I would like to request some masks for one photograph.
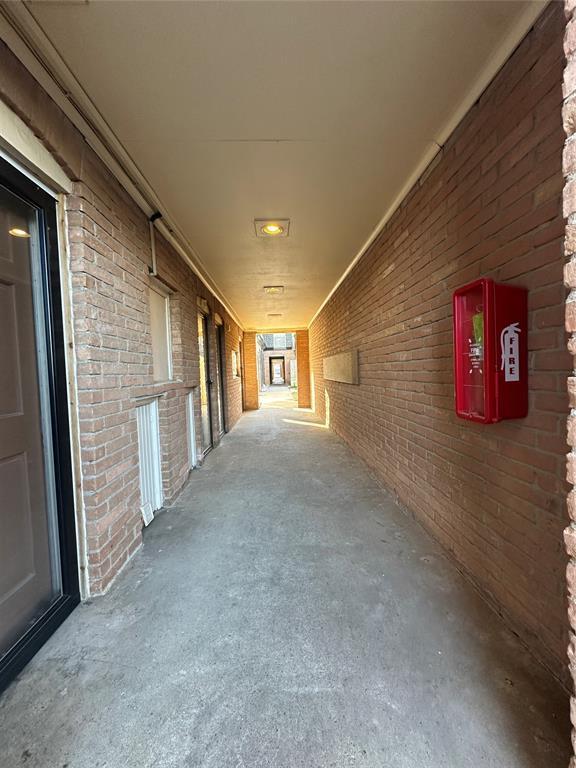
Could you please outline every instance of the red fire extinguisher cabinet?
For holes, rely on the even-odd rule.
[[[502,420],[526,417],[528,411],[527,290],[521,287],[496,283],[488,278],[482,278],[456,290],[453,296],[455,391],[456,414],[461,418],[483,423],[492,423]]]

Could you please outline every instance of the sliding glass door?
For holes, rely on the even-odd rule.
[[[0,418],[0,663],[0,686],[19,670],[78,600],[73,503],[69,452],[66,385],[58,268],[55,200],[3,160],[0,165]]]
[[[207,317],[199,311],[197,320],[198,326],[199,361],[200,383],[200,401],[201,423],[201,437],[202,455],[205,455],[213,446],[212,430],[211,387],[208,336],[208,328]]]
[[[216,325],[216,356],[217,378],[217,393],[218,415],[218,433],[220,438],[224,434],[227,428],[226,421],[225,382],[225,327],[221,324]]]

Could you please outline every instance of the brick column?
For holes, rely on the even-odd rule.
[[[259,387],[257,366],[256,343],[256,332],[246,332],[243,334],[244,374],[244,404],[246,410],[254,410],[259,408]]]
[[[308,329],[301,331],[296,331],[296,347],[297,369],[298,399],[298,407],[307,408],[311,407],[310,363],[309,350],[309,340]]]
[[[565,256],[569,259],[564,268],[564,283],[570,290],[566,305],[566,329],[570,334],[568,347],[571,354],[576,355],[576,0],[566,0],[565,7],[567,22],[564,40],[564,47],[567,63],[564,73],[563,92],[564,97],[563,112],[563,122],[566,138],[563,156],[563,169],[565,180],[563,200],[563,212],[566,220],[565,233]],[[573,680],[576,680],[576,488],[572,487],[568,496],[568,512],[571,522],[564,532],[564,538],[569,559],[567,570],[568,600],[568,615],[570,626],[570,637],[568,650],[569,666]],[[568,441],[570,448],[567,458],[567,480],[572,486],[576,485],[576,416],[568,415]],[[571,409],[576,409],[576,376],[572,375],[568,379],[569,404]],[[572,743],[576,746],[576,697],[571,698]],[[572,757],[569,768],[576,768],[576,757]]]

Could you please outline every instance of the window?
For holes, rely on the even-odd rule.
[[[235,349],[232,352],[232,363],[231,367],[232,371],[232,375],[235,379],[239,377],[238,362],[238,353]]]
[[[170,313],[169,296],[161,293],[151,287],[149,291],[152,347],[153,363],[153,375],[154,381],[166,381],[172,378],[172,359],[170,332]]]
[[[273,335],[273,347],[275,350],[282,349],[286,349],[286,333],[278,333]]]
[[[147,526],[154,519],[154,512],[162,507],[163,501],[160,442],[159,431],[158,401],[157,397],[150,402],[136,407],[138,441],[140,486],[141,496],[141,511],[144,523]]]

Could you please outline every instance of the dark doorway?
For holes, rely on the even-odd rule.
[[[202,456],[205,456],[211,449],[213,445],[212,424],[211,387],[208,336],[208,327],[207,316],[203,313],[199,311],[197,320],[198,324],[198,342],[199,356],[200,390],[201,434],[201,444]]]
[[[220,438],[227,430],[226,415],[225,386],[226,369],[225,366],[225,329],[223,324],[216,325],[216,358],[217,378],[218,416],[218,434]]]
[[[240,378],[241,384],[241,390],[242,408],[243,412],[246,408],[245,403],[245,395],[244,372],[243,341],[239,341],[238,366],[238,374]]]
[[[79,602],[73,487],[69,442],[68,399],[61,306],[56,207],[55,199],[5,161],[0,161],[0,360],[0,495],[0,687],[4,687],[25,664]]]

